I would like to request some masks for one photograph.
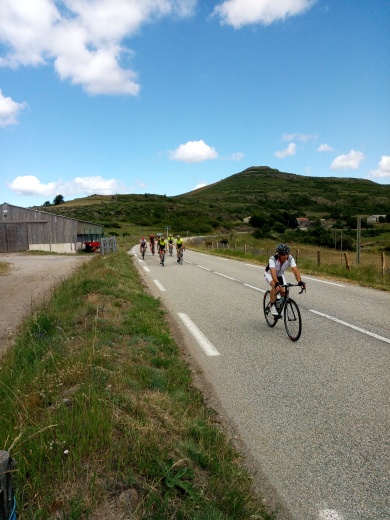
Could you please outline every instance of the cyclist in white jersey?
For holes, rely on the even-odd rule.
[[[279,314],[275,306],[275,301],[278,292],[283,297],[285,293],[285,289],[279,286],[286,284],[286,280],[284,274],[285,270],[290,267],[298,283],[301,287],[305,288],[304,282],[302,282],[300,273],[294,258],[290,253],[290,248],[285,244],[279,244],[276,249],[276,254],[270,257],[269,262],[264,273],[264,278],[271,288],[270,293],[271,313],[276,316]]]

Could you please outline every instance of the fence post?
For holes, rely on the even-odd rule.
[[[299,249],[296,249],[296,253],[295,257],[296,263],[298,263],[299,257]]]
[[[14,501],[15,503],[14,495],[11,478],[12,460],[10,453],[6,451],[0,450],[0,518],[6,520],[10,519],[12,520],[16,520],[16,514],[14,510]]]
[[[350,263],[347,252],[344,252],[344,256],[346,264],[347,269],[350,270]]]
[[[248,252],[247,251],[247,247],[248,246],[244,245],[244,253]]]
[[[383,252],[381,253],[382,265],[382,276],[384,276],[385,272],[385,253]]]
[[[320,251],[321,250],[317,251],[317,258],[318,266],[320,266],[321,262],[320,255]]]

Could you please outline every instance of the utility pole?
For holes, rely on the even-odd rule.
[[[360,263],[360,258],[361,238],[361,217],[357,217],[357,230],[356,249],[357,247],[356,254],[356,264],[359,265]]]
[[[172,228],[169,226],[167,226],[165,227],[166,231],[166,236],[168,236],[168,231]]]

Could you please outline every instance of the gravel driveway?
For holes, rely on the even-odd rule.
[[[82,264],[91,259],[93,255],[82,256],[78,255],[34,255],[23,253],[0,253],[0,262],[10,264],[10,270],[4,275],[0,277],[0,357],[12,343],[18,328],[26,317],[49,296],[53,287],[68,277]]]

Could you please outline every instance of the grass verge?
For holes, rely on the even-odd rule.
[[[93,519],[104,518],[220,520],[235,519],[271,519],[276,517],[265,510],[260,499],[252,493],[250,475],[245,471],[239,454],[218,425],[214,412],[206,407],[201,394],[193,385],[189,368],[182,359],[178,345],[173,341],[159,301],[145,294],[135,268],[125,252],[103,257],[97,256],[56,289],[49,301],[25,322],[14,346],[2,359],[0,374],[0,448],[9,451],[17,463],[13,478],[17,501],[19,519]]]

